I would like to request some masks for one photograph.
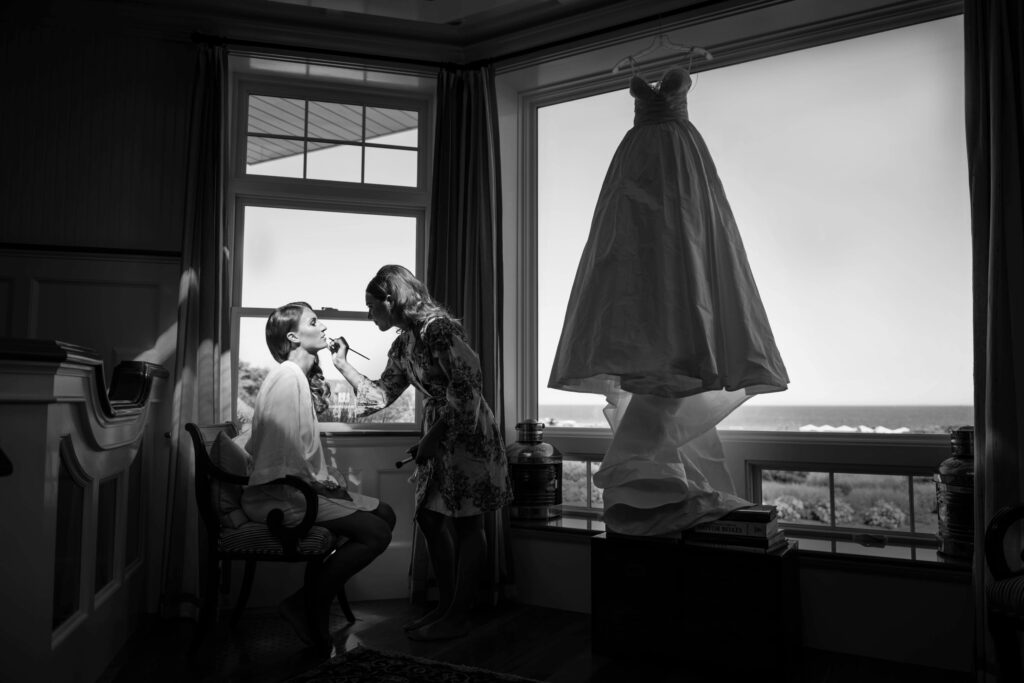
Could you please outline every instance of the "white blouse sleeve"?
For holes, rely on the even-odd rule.
[[[291,474],[310,481],[327,479],[326,465],[307,380],[296,365],[294,369],[283,367],[267,377],[257,397],[251,436],[247,448],[254,458],[254,469],[250,477],[250,485],[265,483]]]

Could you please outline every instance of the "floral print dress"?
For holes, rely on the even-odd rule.
[[[425,396],[424,434],[438,421],[444,421],[447,427],[438,456],[417,467],[411,480],[415,483],[416,506],[454,517],[470,516],[497,509],[509,503],[512,498],[503,439],[490,408],[482,397],[482,375],[478,356],[471,348],[460,325],[448,317],[441,316],[428,319],[412,330],[403,331],[391,346],[388,363],[379,380],[363,379],[355,389],[360,415],[376,412],[393,403],[411,383]]]

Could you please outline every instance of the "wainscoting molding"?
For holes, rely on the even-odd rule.
[[[140,455],[147,437],[152,395],[159,393],[167,374],[158,364],[127,362],[112,372],[122,390],[108,393],[98,355],[82,347],[50,340],[0,339],[0,446],[12,461],[11,473],[0,481],[0,516],[4,521],[5,560],[0,567],[0,681],[43,680],[59,682],[97,679],[139,625],[145,608],[145,564],[141,549],[146,537],[139,468],[147,468]],[[124,387],[139,390],[129,399]]]
[[[134,475],[140,483],[142,552],[149,567],[159,567],[163,556],[162,534],[166,524],[166,483],[170,474],[169,441],[162,436],[171,428],[171,398],[176,379],[177,300],[181,258],[172,253],[74,248],[64,250],[45,247],[0,246],[0,336],[66,341],[93,350],[100,357],[108,383],[114,367],[122,361],[135,360],[162,365],[171,375],[151,397],[150,417],[147,421],[141,470]],[[149,571],[143,591],[143,612],[156,612],[159,598],[159,571]]]

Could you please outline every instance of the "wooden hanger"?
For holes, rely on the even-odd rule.
[[[666,49],[674,51],[688,53],[691,57],[696,56],[701,56],[708,60],[712,59],[712,54],[703,48],[679,44],[672,41],[668,35],[663,33],[656,38],[652,40],[651,44],[639,52],[632,54],[622,59],[612,68],[612,73],[616,73],[627,64],[634,68],[639,59],[647,55],[660,49]]]

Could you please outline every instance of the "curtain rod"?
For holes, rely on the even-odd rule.
[[[404,58],[385,55],[376,55],[323,48],[240,39],[234,39],[206,34],[197,32],[192,34],[192,42],[229,47],[250,48],[302,54],[319,55],[352,59],[391,63],[436,68],[450,67],[459,68],[459,64],[412,58]]]

